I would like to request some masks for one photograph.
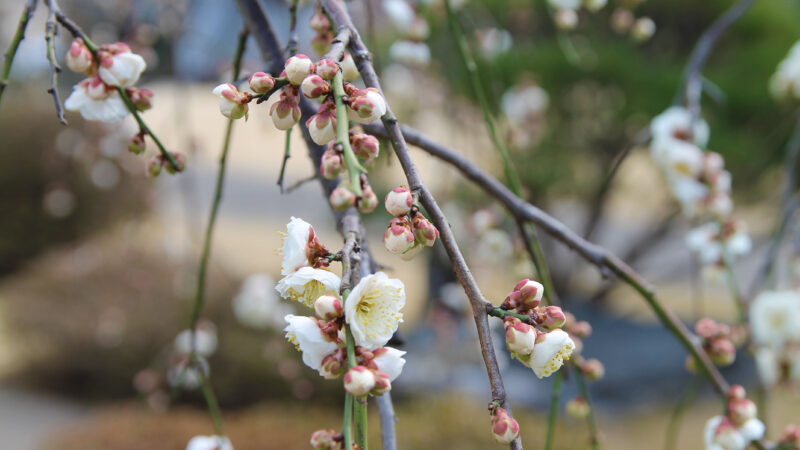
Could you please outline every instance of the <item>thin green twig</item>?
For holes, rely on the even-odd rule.
[[[589,436],[591,448],[594,450],[600,449],[600,443],[596,420],[593,405],[589,395],[588,388],[584,377],[577,365],[573,364],[576,370],[573,372],[579,389],[580,394],[589,406],[589,412],[586,418],[587,425],[589,429],[590,436]]]
[[[2,74],[0,78],[0,101],[7,85],[11,69],[16,53],[21,42],[24,39],[27,26],[36,9],[37,0],[28,0],[23,9],[18,25],[17,29],[13,37],[5,54],[5,59]]]
[[[555,427],[558,415],[558,413],[563,375],[561,371],[557,371],[554,376],[551,399],[548,415],[547,433],[545,439],[544,450],[551,450],[553,445],[555,433]]]
[[[336,108],[337,123],[336,125],[337,137],[336,143],[342,146],[344,160],[347,167],[351,190],[357,197],[362,195],[361,187],[360,174],[366,172],[359,162],[350,145],[349,138],[349,120],[347,116],[347,109],[342,99],[345,95],[342,72],[338,71],[333,80],[333,91]]]
[[[284,180],[285,170],[287,166],[288,159],[290,158],[291,148],[291,134],[293,127],[286,131],[285,143],[285,147],[278,180],[277,183],[279,187],[281,194],[285,193],[284,192],[284,185],[283,187]]]
[[[224,427],[221,412],[215,395],[210,383],[209,379],[202,371],[199,367],[197,370],[201,379],[201,390],[207,405],[212,421],[216,436],[224,436]]]

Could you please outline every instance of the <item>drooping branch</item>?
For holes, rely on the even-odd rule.
[[[655,294],[654,289],[650,283],[615,255],[602,247],[583,239],[565,225],[535,206],[520,199],[499,181],[454,151],[433,141],[419,132],[404,125],[401,130],[410,143],[453,166],[469,179],[499,201],[516,218],[535,223],[540,229],[576,252],[599,269],[605,275],[616,275],[636,290],[645,299],[661,321],[682,343],[699,362],[715,388],[722,396],[728,389],[728,384],[699,345],[697,339],[686,327],[672,311],[665,307]],[[388,130],[378,124],[369,124],[364,127],[369,132],[379,136],[390,136]]]
[[[12,65],[18,48],[21,42],[24,38],[25,33],[28,24],[35,11],[38,0],[28,0],[25,5],[19,20],[17,29],[13,37],[5,54],[4,66],[0,78],[0,100],[7,85]]]
[[[405,174],[411,191],[417,194],[421,203],[429,213],[433,222],[439,230],[441,240],[453,265],[453,270],[463,287],[470,302],[479,337],[481,350],[489,379],[493,399],[510,411],[506,402],[506,394],[493,346],[490,328],[484,306],[487,302],[483,296],[460,250],[447,220],[432,194],[424,184],[413,161],[397,120],[388,105],[387,112],[382,118],[391,142]],[[349,48],[356,64],[367,86],[375,88],[382,92],[381,86],[370,60],[369,52],[360,37],[342,0],[322,0],[322,6],[339,29],[349,32]],[[512,449],[522,448],[521,440],[517,439],[510,444]]]
[[[58,10],[58,6],[55,0],[45,0],[48,10],[48,17],[46,21],[45,31],[46,55],[49,64],[50,80],[50,86],[47,91],[53,98],[58,119],[62,124],[67,125],[67,121],[64,117],[63,109],[58,90],[58,73],[62,70],[58,62],[55,50],[55,38],[58,32],[58,27],[55,14]]]

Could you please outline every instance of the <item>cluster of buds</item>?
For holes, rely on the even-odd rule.
[[[650,17],[644,16],[637,18],[632,10],[620,6],[611,14],[610,21],[611,28],[618,34],[623,35],[627,35],[636,42],[644,42],[648,40],[655,34],[656,28],[656,24]]]
[[[695,332],[701,340],[702,347],[714,364],[721,367],[730,365],[736,360],[736,346],[732,337],[731,328],[727,325],[719,323],[707,317],[699,320],[695,325]],[[686,361],[686,365],[689,370],[693,372],[698,372],[697,362],[693,356],[688,355]]]
[[[757,408],[754,402],[746,398],[745,389],[739,385],[733,385],[726,394],[726,406],[724,415],[712,417],[706,424],[704,431],[704,437],[706,448],[746,449],[749,443],[764,438],[765,426],[757,417]]]
[[[491,417],[492,430],[492,434],[495,440],[500,443],[507,444],[518,438],[520,433],[520,428],[518,423],[514,418],[510,417],[508,413],[505,409],[500,407],[494,402],[489,404],[489,409]]]
[[[311,434],[310,441],[311,447],[316,450],[333,450],[343,448],[343,442],[344,438],[342,434],[332,429],[321,429],[315,431]]]
[[[571,356],[576,347],[575,343],[565,331],[561,329],[566,324],[567,318],[562,309],[556,306],[539,307],[544,291],[543,285],[535,281],[524,279],[517,284],[499,308],[506,311],[514,310],[519,314],[528,316],[526,321],[512,315],[505,316],[504,323],[506,334],[506,344],[513,357],[534,371],[537,377],[541,378],[549,376],[556,372]]]
[[[156,177],[161,173],[162,168],[170,174],[174,174],[182,171],[185,169],[186,161],[186,157],[181,153],[174,152],[170,154],[177,164],[177,168],[162,154],[158,154],[148,159],[146,167],[146,174],[151,177]],[[135,135],[129,142],[129,150],[133,151],[132,145],[133,145],[139,135]]]
[[[330,193],[329,201],[333,209],[338,211],[342,211],[354,206],[363,214],[368,214],[374,211],[378,204],[378,198],[368,182],[368,178],[364,172],[359,175],[360,189],[360,194],[356,194],[347,183],[343,181],[340,185]],[[326,154],[335,153],[340,153],[335,147],[342,147],[334,144],[332,152],[326,151]],[[326,164],[325,155],[323,156],[322,166]],[[329,155],[329,159],[334,158]]]
[[[403,260],[410,260],[424,248],[433,246],[439,235],[438,229],[422,214],[414,203],[413,195],[406,187],[402,186],[393,189],[386,195],[384,203],[387,212],[395,217],[390,222],[388,227],[384,233],[383,240],[384,245],[391,253],[400,255]]]
[[[776,449],[796,450],[800,448],[800,427],[794,424],[790,424],[785,427],[778,440]]]
[[[414,67],[425,67],[429,64],[431,57],[429,48],[424,41],[429,37],[430,28],[426,20],[420,16],[413,5],[406,0],[388,0],[381,2],[386,15],[395,27],[401,33],[402,38],[391,45],[389,52],[392,59],[402,64]]]
[[[702,264],[720,268],[725,264],[726,260],[749,253],[752,247],[751,239],[747,233],[744,223],[733,219],[729,219],[724,222],[712,222],[696,227],[688,232],[686,238],[686,244]]]

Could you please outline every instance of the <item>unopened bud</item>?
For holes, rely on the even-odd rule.
[[[303,54],[297,54],[288,59],[285,64],[285,72],[287,80],[294,85],[300,85],[305,78],[310,74],[313,73],[314,65],[310,58]]]
[[[391,390],[391,381],[389,376],[385,372],[379,371],[374,371],[373,373],[375,380],[375,386],[370,392],[371,395],[378,396],[383,394]]]
[[[726,338],[717,338],[707,342],[707,349],[709,357],[714,364],[722,367],[730,365],[735,361],[736,355],[736,348],[730,340]]]
[[[330,93],[331,91],[330,85],[319,75],[315,74],[311,74],[304,79],[301,84],[301,90],[306,97],[314,99]]]
[[[339,71],[339,67],[333,60],[325,58],[318,61],[315,66],[315,73],[325,80],[332,80]]]
[[[707,317],[704,317],[697,321],[695,325],[695,333],[700,337],[707,340],[713,338],[726,336],[730,331],[726,325],[720,324],[713,320]]]
[[[343,77],[344,81],[351,81],[355,80],[359,78],[359,72],[357,67],[350,53],[345,53],[345,54],[340,64],[343,73]]]
[[[581,371],[587,379],[591,381],[595,381],[603,378],[605,372],[604,369],[604,365],[598,360],[593,358],[581,362],[579,367]]]
[[[365,161],[365,163],[369,164],[375,161],[379,154],[380,143],[378,139],[374,136],[362,133],[353,133],[350,137],[351,146],[356,156]]]
[[[301,114],[300,108],[295,101],[282,99],[272,105],[270,113],[273,123],[278,130],[288,130],[299,121]]]
[[[325,379],[335,379],[343,375],[347,369],[346,356],[342,348],[328,355],[327,355],[322,359],[320,367],[320,372]]]
[[[376,383],[375,376],[372,371],[365,367],[359,365],[348,370],[344,377],[344,389],[350,394],[354,396],[363,396],[369,393],[374,388]]]
[[[154,95],[153,92],[147,89],[127,88],[126,91],[131,101],[138,111],[146,111],[152,107],[152,99]]]
[[[514,291],[519,292],[519,303],[518,308],[525,311],[533,309],[539,306],[540,303],[543,296],[544,288],[541,283],[528,279],[523,279],[515,286]]]
[[[325,54],[330,48],[332,43],[333,37],[332,32],[328,31],[322,31],[324,32],[319,32],[312,38],[311,42],[311,46],[314,51],[319,54]]]
[[[735,425],[741,426],[748,421],[757,417],[757,406],[753,401],[746,399],[736,399],[728,401],[728,416]]]
[[[492,433],[494,438],[497,442],[506,444],[513,441],[519,437],[520,429],[518,422],[516,420],[509,416],[505,409],[497,407],[492,411]]]
[[[336,179],[344,169],[342,155],[334,149],[333,145],[329,145],[328,147],[321,157],[320,173],[324,179]]]
[[[544,308],[543,311],[543,321],[541,326],[547,330],[554,330],[563,327],[566,322],[566,317],[563,311],[560,307],[551,305]]]
[[[786,446],[789,448],[800,448],[800,427],[793,424],[788,424],[781,434],[779,438],[778,444]]]
[[[170,153],[173,159],[177,166],[173,165],[170,161],[162,157],[162,165],[164,165],[165,170],[170,174],[174,174],[178,172],[184,172],[186,165],[186,159],[185,155],[181,153],[174,152]]]
[[[80,73],[86,72],[91,68],[93,63],[92,54],[81,38],[77,38],[72,41],[69,50],[66,55],[65,60],[66,64],[70,70]]]
[[[340,435],[335,430],[329,429],[321,429],[313,432],[310,439],[311,447],[316,450],[334,450],[339,448],[339,441],[342,440]]]
[[[330,28],[330,22],[326,15],[321,12],[316,12],[310,17],[309,24],[312,29],[319,32],[329,30]]]
[[[403,216],[409,212],[413,203],[413,195],[406,187],[402,186],[394,189],[387,194],[384,201],[387,212],[394,216]]]
[[[322,295],[314,302],[314,309],[318,317],[327,321],[329,321],[341,317],[343,314],[343,309],[341,300],[335,296],[329,295]]]
[[[427,246],[433,246],[436,240],[439,236],[439,232],[437,228],[419,212],[416,212],[411,220],[416,241],[421,244]]]
[[[736,399],[740,400],[746,398],[746,391],[744,387],[740,385],[731,385],[726,394],[727,399]]]
[[[390,221],[390,223],[383,236],[383,242],[385,246],[391,253],[398,254],[404,253],[411,248],[415,241],[414,235],[408,221],[405,217],[396,217]]]
[[[158,155],[153,157],[149,158],[146,165],[146,174],[150,177],[154,177],[158,176],[161,172],[162,168],[161,160]]]
[[[413,245],[408,249],[400,254],[401,259],[405,261],[409,261],[416,257],[425,247],[424,245],[421,245],[415,241]]]
[[[330,112],[324,104],[319,112],[311,116],[306,122],[306,126],[313,141],[318,145],[325,145],[327,144],[336,138],[336,116],[331,110]]]
[[[362,194],[357,200],[356,205],[359,212],[363,214],[367,214],[371,213],[376,209],[379,202],[377,197],[375,193],[369,184],[362,182]]]
[[[521,355],[527,355],[533,352],[536,339],[536,334],[533,328],[528,324],[523,322],[516,318],[511,317],[507,317],[504,321],[506,344],[510,352]]]
[[[582,397],[578,396],[568,401],[565,406],[565,409],[568,415],[573,418],[579,420],[585,419],[589,415],[591,408],[587,401]]]
[[[333,209],[337,211],[343,211],[355,205],[356,197],[354,193],[344,186],[339,186],[330,193],[329,201]]]
[[[591,335],[592,329],[591,324],[586,321],[577,321],[570,324],[569,329],[570,334],[580,338],[585,338]]]
[[[274,78],[270,75],[264,72],[254,72],[249,78],[249,83],[250,89],[254,92],[258,94],[264,94],[268,92],[274,88],[275,84]]]
[[[144,152],[146,148],[146,143],[144,139],[144,136],[140,134],[136,134],[129,139],[128,144],[128,149],[130,152],[138,155]]]
[[[386,113],[387,109],[385,100],[381,94],[374,88],[367,88],[359,91],[355,97],[351,99],[348,110],[348,117],[354,121],[363,124],[368,124],[381,118]]]

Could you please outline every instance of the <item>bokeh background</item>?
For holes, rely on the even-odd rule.
[[[77,114],[68,114],[69,128],[58,124],[47,90],[43,6],[33,20],[18,53],[0,111],[0,427],[5,449],[180,449],[194,434],[211,434],[211,424],[198,393],[181,391],[142,395],[134,388],[133,377],[145,368],[163,374],[174,338],[187,324],[201,242],[225,126],[210,89],[230,76],[230,61],[242,23],[235,5],[229,1],[63,0],[60,6],[98,42],[126,41],[149,62],[141,85],[155,92],[155,107],[143,116],[169,149],[188,154],[188,171],[178,176],[144,177],[145,158],[126,153],[125,142],[136,130],[134,122],[111,126],[83,121]],[[688,54],[702,31],[729,5],[729,1],[649,0],[634,7],[637,15],[652,17],[658,28],[653,38],[642,44],[614,32],[609,21],[617,1],[595,15],[582,15],[578,29],[568,33],[556,30],[543,2],[495,0],[466,2],[462,10],[483,79],[531,201],[624,258],[656,284],[663,299],[689,323],[704,313],[729,322],[735,317],[729,292],[722,283],[698,277],[682,238],[692,224],[681,218],[645,148],[634,148],[606,196],[597,193],[617,154],[636,140],[651,118],[673,103]],[[220,346],[211,359],[212,381],[225,413],[227,431],[237,449],[307,448],[307,437],[314,429],[340,426],[340,388],[307,368],[277,328],[255,331],[236,320],[231,304],[244,279],[256,273],[279,277],[279,233],[293,214],[312,223],[330,249],[341,243],[320,186],[310,181],[283,195],[276,186],[285,137],[270,124],[267,105],[252,108],[249,121],[236,123],[222,208],[214,242],[205,316],[216,325]],[[722,154],[733,176],[737,218],[747,222],[756,250],[734,267],[741,284],[748,288],[776,225],[785,145],[798,118],[797,107],[770,98],[767,80],[800,34],[800,5],[790,0],[761,0],[721,38],[704,72],[715,93],[704,101],[703,114],[712,128],[709,148]],[[366,218],[375,258],[407,285],[408,303],[402,328],[408,365],[393,389],[401,448],[492,448],[485,406],[490,397],[467,304],[439,246],[408,263],[391,256],[378,242],[389,216],[380,209]],[[583,353],[606,364],[606,377],[590,386],[606,448],[661,448],[675,402],[693,378],[683,367],[684,352],[632,290],[601,278],[598,271],[546,237],[544,243],[564,307],[594,326]],[[383,17],[380,1],[371,0],[375,32],[365,31],[392,104],[401,121],[419,128],[501,177],[502,169],[488,138],[438,1],[420,8],[430,25],[431,64],[420,68],[391,61],[389,48],[399,35]],[[474,272],[489,298],[500,302],[518,279],[534,275],[510,218],[456,172],[420,152],[414,152],[426,180],[444,205]],[[503,373],[527,442],[534,445],[543,435],[551,383],[537,380],[529,370],[504,357]],[[678,448],[701,448],[701,428],[720,408],[705,386],[683,418]],[[783,387],[773,396],[765,418],[773,431],[800,420],[799,394]],[[404,180],[390,149],[385,148],[370,177],[379,197]],[[509,90],[536,85],[547,95],[525,120],[509,116]],[[293,136],[286,186],[314,175],[300,135]],[[562,417],[557,448],[586,448],[588,433],[583,422]],[[7,47],[22,7],[19,1],[0,0],[0,47]],[[722,371],[732,381],[755,387],[752,361],[742,352],[734,365]],[[313,56],[307,22],[314,5],[304,3],[299,12],[300,50]],[[286,36],[288,13],[281,1],[268,1],[266,6],[280,36]],[[253,42],[244,58],[244,73],[263,68]],[[64,98],[80,76],[64,71],[59,79]],[[361,0],[350,3],[355,18],[366,25],[367,5]],[[567,380],[563,402],[577,394],[573,381]],[[62,35],[56,46],[62,55],[70,39]]]

